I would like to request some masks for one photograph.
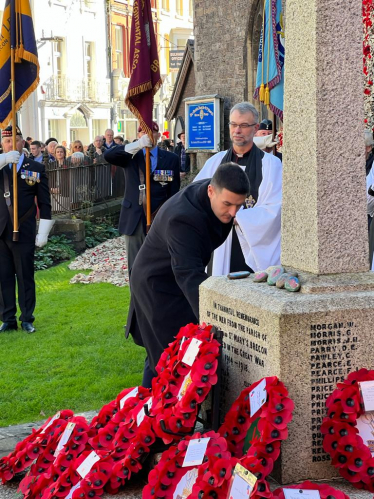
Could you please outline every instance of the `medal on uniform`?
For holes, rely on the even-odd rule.
[[[163,186],[167,185],[168,182],[172,182],[174,178],[174,171],[172,170],[154,170],[153,177],[154,181],[158,182]]]
[[[39,184],[40,180],[40,173],[38,172],[30,171],[22,169],[20,173],[21,173],[21,178],[24,179],[29,186],[33,186],[38,182]]]

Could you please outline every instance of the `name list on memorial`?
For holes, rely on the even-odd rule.
[[[225,400],[225,404],[238,396],[241,389],[251,384],[248,380],[248,375],[255,365],[261,368],[266,368],[268,350],[267,341],[267,334],[260,332],[260,323],[259,319],[241,311],[228,307],[213,300],[213,309],[206,312],[208,318],[214,323],[223,331],[222,374],[221,389],[222,393],[221,400]]]
[[[330,460],[330,456],[324,452],[323,445],[322,436],[319,431],[322,421],[326,414],[326,408],[325,403],[327,398],[334,390],[338,382],[342,381],[353,368],[353,364],[352,359],[357,348],[357,334],[355,330],[355,324],[352,322],[334,322],[322,324],[311,324],[310,329],[310,352],[311,386],[311,428],[313,440],[312,441],[312,462],[320,462]]]

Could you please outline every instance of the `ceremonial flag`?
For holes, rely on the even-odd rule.
[[[11,48],[14,48],[15,64],[14,84],[16,112],[32,92],[36,89],[39,82],[39,66],[36,43],[29,0],[6,0],[1,28],[0,41],[0,128],[5,128],[9,123],[11,119],[12,104],[11,79]]]
[[[134,0],[133,7],[130,47],[130,55],[131,73],[130,80],[125,102],[129,109],[137,118],[143,131],[147,133],[153,142],[152,122],[153,106],[153,97],[160,87],[162,83],[160,72],[157,47],[152,18],[150,0]]]
[[[254,97],[270,107],[271,111],[279,117],[283,121],[284,70],[284,59],[285,55],[284,46],[284,24],[282,8],[282,0],[266,0],[264,5],[263,24],[260,41],[256,83],[256,88]]]

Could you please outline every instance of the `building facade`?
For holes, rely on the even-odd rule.
[[[55,137],[61,142],[66,141],[68,145],[75,139],[79,139],[85,144],[89,144],[96,134],[103,134],[106,128],[111,127],[112,117],[112,109],[107,48],[108,20],[104,0],[31,0],[31,5],[40,66],[40,83],[38,89],[33,93],[22,107],[20,115],[20,125],[24,134],[44,141],[49,137]]]

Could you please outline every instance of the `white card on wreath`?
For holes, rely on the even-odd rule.
[[[142,422],[144,419],[146,414],[145,411],[144,406],[147,405],[148,411],[149,412],[151,411],[153,399],[152,396],[143,406],[142,408],[137,415],[137,426],[139,427]]]
[[[58,414],[55,414],[45,427],[42,429],[41,434],[44,434],[47,429],[52,425],[54,421],[60,418],[60,412],[56,413]]]
[[[266,379],[264,379],[250,392],[249,396],[250,404],[250,415],[251,417],[263,406],[267,399],[266,384]]]
[[[97,455],[95,451],[92,451],[87,457],[80,465],[77,469],[78,474],[83,478],[87,475],[95,463],[100,460],[100,456]]]
[[[54,454],[55,458],[56,458],[68,441],[75,427],[75,423],[68,423],[59,441],[56,449]]]
[[[139,390],[138,387],[135,387],[135,388],[125,395],[120,401],[120,409],[122,410],[125,404],[126,400],[137,395]]]
[[[199,438],[201,439],[190,440],[187,449],[182,467],[195,466],[202,464],[205,454],[208,443],[211,438]]]
[[[66,499],[71,499],[74,491],[81,485],[81,481],[80,481],[75,485],[73,486],[69,493],[66,497]]]
[[[195,338],[193,338],[190,343],[183,357],[182,362],[190,366],[192,366],[194,362],[199,351],[200,346],[203,342]]]
[[[284,496],[285,494],[285,499],[320,499],[320,494],[318,490],[295,489],[291,489],[283,488]]]
[[[374,381],[372,380],[370,381],[359,382],[359,384],[363,400],[365,412],[374,411]]]
[[[230,487],[227,496],[228,499],[249,499],[255,485],[257,479],[254,475],[241,465],[237,463],[234,469]]]
[[[364,444],[368,447],[370,451],[372,456],[374,457],[374,412],[370,411],[364,413],[358,418],[356,422],[359,436],[363,439]]]

